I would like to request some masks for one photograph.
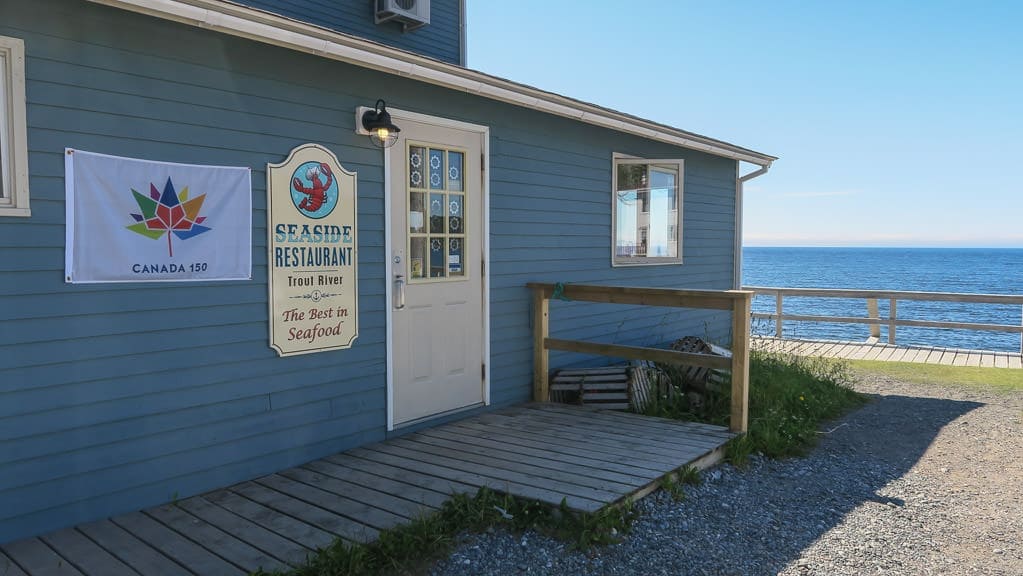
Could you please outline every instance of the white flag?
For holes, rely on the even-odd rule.
[[[66,236],[65,280],[72,283],[236,280],[251,279],[251,176],[249,168],[191,165],[132,159],[67,149],[65,153],[67,221]]]

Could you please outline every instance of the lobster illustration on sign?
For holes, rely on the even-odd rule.
[[[306,177],[311,183],[311,187],[306,187],[298,177],[293,178],[292,185],[295,190],[306,196],[298,205],[299,209],[309,212],[314,212],[318,211],[327,199],[326,193],[333,183],[333,175],[331,169],[327,163],[320,163],[319,166],[310,166],[306,172]],[[320,179],[321,173],[327,177],[325,183]]]

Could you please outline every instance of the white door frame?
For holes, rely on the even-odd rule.
[[[393,330],[393,284],[391,280],[392,230],[391,215],[392,199],[397,191],[391,178],[392,148],[384,148],[384,166],[385,261],[381,264],[385,267],[386,329],[386,353],[387,431],[394,431]],[[477,133],[481,136],[483,181],[481,186],[482,202],[482,254],[485,263],[489,263],[489,127],[387,107],[392,119],[400,128],[400,121],[405,120],[442,127]],[[490,381],[491,377],[490,348],[490,310],[489,281],[490,267],[485,264],[482,282],[483,298],[483,360],[487,368],[484,377],[483,400],[485,406],[490,404]],[[366,108],[360,107],[357,111],[357,126],[361,121],[361,114]],[[399,192],[404,194],[405,190],[402,184]]]

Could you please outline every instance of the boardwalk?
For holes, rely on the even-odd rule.
[[[754,337],[751,345],[755,349],[783,352],[806,356],[815,356],[856,360],[868,360],[965,366],[1021,369],[1023,365],[1020,353],[968,350],[952,348],[897,346],[876,342],[819,341],[780,339],[772,337]]]
[[[278,569],[302,563],[308,554],[338,538],[350,542],[372,542],[379,533],[439,508],[452,493],[474,494],[481,486],[557,505],[563,500],[574,510],[591,512],[629,497],[640,497],[656,488],[658,479],[689,463],[702,468],[716,462],[732,434],[724,428],[558,404],[533,404],[474,417],[339,454],[248,482],[167,505],[0,546],[0,576],[242,575],[259,568]]]

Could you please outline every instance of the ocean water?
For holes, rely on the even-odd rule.
[[[816,288],[839,288],[1023,295],[1023,249],[869,248],[818,248],[748,247],[743,249],[743,286]],[[1012,305],[936,302],[919,302],[899,300],[897,306],[898,318],[1020,325],[1023,307]],[[896,343],[900,345],[925,345],[985,350],[1020,351],[1020,334],[909,327],[900,327],[896,330]],[[785,297],[784,313],[867,317],[866,300],[799,297]],[[869,325],[785,321],[783,327],[784,337],[841,340],[863,340],[869,336]],[[753,301],[754,312],[774,312],[774,296],[758,296]],[[774,322],[769,320],[754,320],[754,333],[774,335]],[[888,299],[878,301],[880,317],[888,317]],[[887,326],[881,326],[881,341],[887,342]]]

